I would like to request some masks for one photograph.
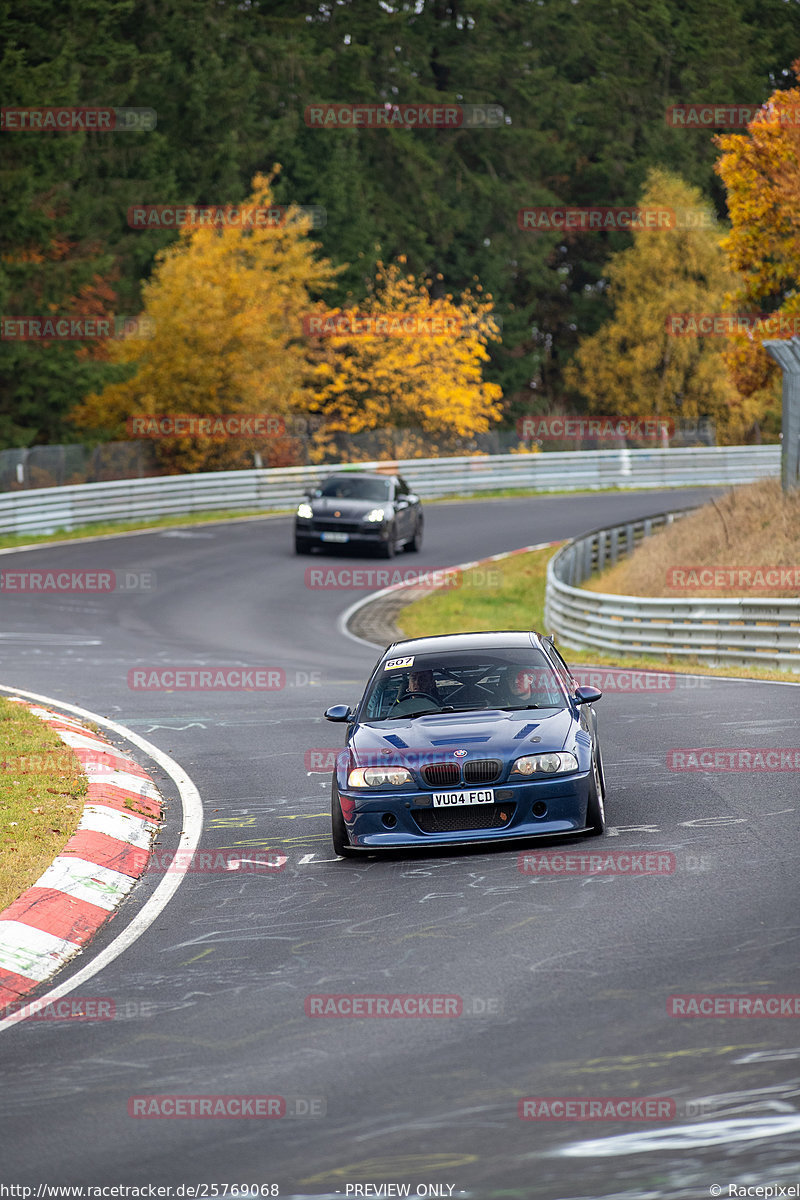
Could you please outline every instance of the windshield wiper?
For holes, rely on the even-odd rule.
[[[428,709],[418,712],[409,712],[400,714],[390,715],[383,719],[392,720],[406,718],[414,718],[425,715],[432,715],[442,713],[482,711],[484,710],[467,707],[444,706],[446,707]]]
[[[506,706],[502,706],[500,711],[521,711],[531,709],[545,709],[557,707],[558,706],[554,705],[524,704],[526,705]]]

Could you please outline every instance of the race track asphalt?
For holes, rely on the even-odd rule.
[[[599,703],[608,794],[606,850],[673,852],[675,873],[643,877],[527,876],[517,870],[518,847],[348,861],[334,859],[329,838],[329,776],[307,770],[308,749],[341,746],[342,731],[321,718],[328,704],[355,701],[378,652],[341,636],[336,618],[359,594],[306,588],[304,570],[324,560],[292,555],[289,518],[270,518],[55,546],[0,557],[0,569],[153,571],[154,589],[92,596],[1,595],[0,682],[87,707],[149,738],[188,770],[205,802],[204,848],[250,853],[270,847],[287,854],[285,871],[189,873],[158,921],[76,995],[113,997],[118,1017],[86,1024],[27,1020],[0,1031],[0,1183],[116,1185],[279,1185],[281,1196],[392,1195],[386,1184],[409,1185],[409,1194],[500,1197],[696,1197],[734,1182],[800,1184],[800,1036],[797,1018],[678,1019],[667,1014],[670,994],[798,993],[798,773],[674,772],[666,767],[669,749],[700,746],[800,747],[797,689],[757,682],[688,679],[670,691],[607,694]],[[397,558],[401,566],[445,566],[700,501],[703,492],[673,491],[430,504],[423,552]],[[322,993],[458,995],[471,1013],[455,1019],[314,1019],[305,1015],[304,997]],[[204,665],[282,668],[287,687],[265,692],[166,692],[129,689],[131,668]],[[277,1120],[144,1119],[128,1116],[129,1097],[159,1095],[281,1095],[293,1114]],[[669,1122],[519,1120],[520,1098],[581,1097],[671,1097],[677,1115]],[[112,940],[157,886],[156,874],[146,878],[60,983]],[[155,772],[171,804],[158,849],[174,847],[181,825],[175,789]],[[355,565],[356,559],[326,554],[325,564]]]

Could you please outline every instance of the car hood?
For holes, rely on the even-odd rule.
[[[467,754],[458,756],[462,761],[490,757],[507,760],[529,754],[563,749],[576,722],[570,711],[534,710],[512,711],[490,710],[474,713],[433,714],[412,719],[400,718],[387,722],[360,724],[351,738],[350,747],[354,765],[373,765],[382,761],[399,763],[407,758],[413,767],[416,756],[424,755],[426,762],[454,760],[454,750],[464,750]]]
[[[359,519],[374,509],[379,507],[388,510],[391,502],[387,500],[382,501],[366,499],[319,497],[311,501],[312,511],[315,517],[335,518],[335,514],[339,513],[342,519]]]

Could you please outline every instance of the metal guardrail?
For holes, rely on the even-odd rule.
[[[217,511],[274,511],[294,508],[304,492],[334,470],[397,469],[423,499],[456,494],[474,495],[507,487],[553,491],[741,484],[780,473],[779,445],[628,450],[622,449],[461,457],[218,472],[122,480],[0,494],[0,534],[47,534],[99,522],[130,521]]]
[[[694,510],[682,510],[597,531],[568,543],[548,564],[545,603],[545,626],[570,648],[619,653],[694,658],[712,665],[756,665],[800,672],[800,599],[665,599],[600,593],[580,588],[580,582],[629,554],[644,537]]]

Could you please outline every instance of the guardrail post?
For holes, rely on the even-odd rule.
[[[782,490],[787,492],[800,486],[800,338],[794,337],[784,340],[767,340],[762,343],[767,353],[780,365],[782,372]]]

